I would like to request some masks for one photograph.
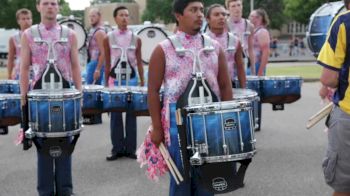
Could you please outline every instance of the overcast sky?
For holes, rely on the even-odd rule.
[[[90,0],[66,0],[66,2],[68,2],[70,6],[70,9],[73,10],[83,10],[87,7],[90,6]]]

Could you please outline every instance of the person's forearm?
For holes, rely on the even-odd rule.
[[[7,64],[8,75],[8,79],[12,79],[12,74],[14,66],[13,60],[9,60],[11,59],[9,57]]]
[[[160,131],[163,130],[161,120],[161,112],[160,97],[159,92],[155,91],[149,90],[148,99],[149,110],[152,122],[152,124],[154,128],[154,130]]]
[[[264,71],[268,62],[269,54],[269,50],[263,50],[261,59],[261,63],[258,71],[258,76],[260,76],[264,75]]]

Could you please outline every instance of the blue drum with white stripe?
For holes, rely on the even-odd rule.
[[[103,111],[106,112],[123,112],[127,110],[128,108],[128,103],[130,98],[128,89],[126,87],[122,87],[114,86],[116,87],[109,88],[105,88],[101,91],[101,95],[103,104]]]
[[[101,85],[83,85],[83,102],[82,111],[84,115],[93,114],[99,114],[103,112],[101,95],[101,91],[105,88]]]
[[[3,126],[11,126],[20,123],[21,119],[21,115],[20,98],[20,94],[0,94],[0,125]]]
[[[7,93],[20,94],[20,88],[19,81],[17,80],[0,80],[0,93]]]
[[[241,100],[237,101],[231,101],[219,102],[202,105],[198,105],[188,106],[184,108],[186,115],[187,135],[191,156],[190,161],[192,165],[200,165],[204,163],[224,162],[241,160],[251,158],[255,153],[255,142],[253,116],[252,109],[253,107],[252,102],[245,100]]]
[[[29,91],[28,95],[28,99],[29,123],[31,128],[37,137],[66,137],[78,134],[81,130],[82,125],[81,102],[82,93],[75,89],[46,90],[40,89]]]

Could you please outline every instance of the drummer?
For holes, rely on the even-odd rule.
[[[206,17],[209,29],[206,34],[218,42],[225,51],[225,54],[228,67],[229,75],[230,75],[233,87],[235,87],[234,79],[238,77],[239,83],[241,88],[246,88],[246,79],[244,66],[243,61],[243,51],[238,37],[229,32],[224,32],[226,18],[227,16],[224,6],[217,4],[210,5],[207,10]],[[237,76],[235,74],[235,70],[237,70]],[[229,50],[230,48],[234,48],[233,50]]]
[[[43,75],[46,68],[47,54],[48,48],[46,44],[39,44],[34,41],[40,39],[47,41],[52,40],[57,40],[61,38],[61,32],[63,27],[58,24],[56,18],[59,11],[59,0],[37,0],[36,5],[41,17],[41,23],[26,30],[25,30],[22,36],[21,43],[22,48],[21,53],[20,79],[21,95],[21,104],[23,109],[26,104],[26,100],[29,84],[29,67],[32,63],[34,71],[33,83],[30,88],[41,88],[40,82],[38,82]],[[72,172],[72,162],[71,155],[61,156],[58,158],[53,158],[45,154],[38,148],[37,151],[37,190],[39,196],[53,196],[51,195],[68,196],[73,195]],[[69,83],[74,82],[75,87],[81,91],[81,75],[78,57],[77,38],[75,34],[72,30],[68,29],[68,43],[57,46],[54,50],[60,59],[55,59],[57,63],[57,68],[64,79]],[[46,138],[39,139],[39,137],[36,141],[43,146],[49,146],[51,145]]]
[[[104,70],[104,55],[103,40],[106,35],[104,26],[103,28],[101,13],[97,8],[92,8],[89,13],[89,20],[91,27],[88,37],[87,45],[88,51],[88,63],[86,67],[86,79],[85,77],[86,84],[94,84],[99,85],[103,82]],[[91,124],[102,124],[102,114],[97,114],[95,115],[84,115],[84,123]]]
[[[16,32],[14,35],[10,37],[9,42],[9,47],[7,63],[8,75],[7,79],[14,79],[18,80],[19,79],[19,75],[20,53],[20,44],[21,36],[25,29],[29,28],[32,24],[32,15],[31,11],[25,8],[24,8],[17,10],[16,15],[17,22],[20,28],[20,31]],[[8,134],[8,128],[7,126],[5,127],[0,127],[0,134]]]
[[[178,130],[176,127],[169,127],[169,114],[175,111],[169,111],[172,106],[177,102],[179,97],[184,93],[186,86],[191,79],[193,57],[186,53],[186,56],[178,56],[170,40],[164,40],[154,50],[151,57],[149,67],[148,101],[153,127],[151,138],[153,143],[157,146],[167,138],[171,141],[169,148],[170,155],[179,169],[182,168],[178,138],[177,134]],[[184,48],[189,50],[198,51],[203,47],[202,41],[203,41],[200,31],[202,25],[203,13],[203,1],[199,0],[175,0],[173,3],[173,11],[178,22],[178,29],[175,35],[177,40],[182,44]],[[216,96],[221,97],[221,100],[232,100],[232,88],[227,69],[224,53],[219,44],[215,40],[209,39],[216,50],[207,54],[211,56],[212,61],[205,62],[200,66],[205,66],[204,73],[211,88]],[[198,195],[204,196],[213,195],[200,186],[196,175],[192,175],[191,179],[176,186],[175,180],[171,177],[169,196]],[[159,90],[164,82],[164,109],[161,108],[159,96]],[[170,133],[170,138],[166,137]]]
[[[138,78],[136,73],[134,78],[130,77],[130,80],[118,80],[112,77],[114,73],[112,73],[121,59],[122,54],[121,49],[112,48],[112,43],[124,49],[124,50],[134,44],[135,49],[126,51],[128,64],[127,66],[135,72],[137,67],[141,87],[144,85],[144,79],[142,62],[141,57],[141,39],[135,36],[132,31],[128,29],[129,19],[129,12],[127,8],[123,6],[115,8],[113,15],[118,28],[113,31],[108,33],[107,37],[104,40],[106,62],[105,69],[105,86],[109,87],[118,86],[136,86],[138,85]],[[125,133],[124,130],[122,112],[111,112],[111,122],[110,126],[112,147],[111,154],[106,157],[106,161],[113,161],[123,156],[135,159],[136,157],[135,153],[136,149],[136,131],[137,127],[136,120],[136,116],[131,111],[127,111],[126,114]]]

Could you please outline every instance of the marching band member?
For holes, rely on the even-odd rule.
[[[236,35],[240,40],[243,51],[244,58],[248,60],[248,66],[247,71],[246,69],[248,75],[256,75],[256,71],[254,66],[250,65],[255,65],[255,61],[253,47],[253,40],[254,28],[253,24],[250,23],[249,20],[242,18],[243,10],[243,4],[242,0],[226,0],[225,4],[227,9],[229,12],[229,16],[227,20],[227,24],[228,30]]]
[[[268,30],[267,29],[269,22],[268,16],[265,10],[261,9],[256,9],[258,10],[253,10],[250,14],[249,18],[255,28],[254,29],[254,38],[253,45],[255,57],[255,66],[256,72],[258,76],[262,76],[266,75],[266,65],[267,65],[270,52],[270,46],[269,48],[270,40],[270,35]]]
[[[48,54],[48,46],[45,44],[38,44],[36,40],[40,39],[52,43],[62,38],[61,32],[67,31],[65,40],[67,43],[57,45],[53,49],[56,55],[57,68],[64,79],[69,83],[74,82],[75,87],[81,91],[81,78],[80,67],[78,57],[77,39],[75,33],[67,27],[65,31],[63,27],[58,24],[56,18],[59,11],[59,4],[58,0],[36,0],[36,6],[41,18],[40,24],[33,26],[25,31],[22,36],[21,43],[22,48],[21,53],[20,78],[21,96],[21,104],[23,108],[26,104],[26,100],[29,84],[29,68],[32,64],[34,72],[33,82],[31,88],[38,89],[42,88],[39,81],[47,68],[47,56],[42,54]],[[37,184],[37,191],[40,196],[53,196],[51,195],[68,196],[73,195],[72,172],[72,164],[71,155],[61,156],[57,158],[53,158],[44,153],[38,147],[37,152],[37,175],[38,179]],[[51,146],[47,142],[46,138],[34,138],[39,144]]]
[[[88,50],[88,63],[86,67],[86,79],[85,77],[86,84],[92,84],[101,85],[103,81],[104,71],[104,50],[103,41],[106,35],[105,30],[102,23],[102,19],[100,11],[96,8],[92,8],[89,13],[89,20],[91,27],[89,32],[87,44]],[[84,123],[91,124],[102,124],[102,114],[97,114],[95,115],[84,115]]]
[[[144,86],[144,80],[141,56],[141,39],[135,36],[132,31],[128,29],[129,17],[129,12],[127,8],[121,5],[114,10],[113,15],[118,28],[113,31],[108,33],[107,37],[104,40],[106,62],[105,71],[105,86],[113,87],[114,86],[138,86],[138,79],[135,68],[137,67],[141,86]],[[135,159],[136,157],[135,153],[136,149],[136,132],[137,126],[135,113],[134,115],[129,109],[126,113],[125,134],[124,133],[123,118],[121,112],[111,112],[111,122],[110,126],[111,132],[112,149],[110,155],[105,158],[109,161],[115,160],[119,157],[124,156]],[[124,53],[128,62],[124,64],[130,67],[120,68],[119,70],[123,69],[126,73],[114,73],[120,64]],[[127,78],[118,77],[125,74]],[[127,73],[128,68],[132,72],[131,74]],[[112,46],[118,47],[116,49]],[[129,48],[135,48],[133,49],[127,49]]]
[[[180,155],[180,151],[178,139],[178,130],[174,122],[174,106],[182,94],[183,94],[188,83],[191,79],[192,73],[193,55],[187,53],[183,56],[178,56],[170,40],[165,40],[158,45],[153,52],[150,61],[149,73],[148,96],[149,109],[152,121],[153,129],[151,133],[151,139],[154,145],[158,146],[165,138],[167,144],[170,144],[169,149],[170,154],[176,165],[181,171],[182,165]],[[186,49],[199,52],[198,51],[203,48],[203,38],[200,32],[203,16],[203,4],[201,0],[175,0],[173,3],[173,9],[178,25],[178,29],[174,37]],[[206,58],[211,60],[205,61],[200,65],[208,82],[210,87],[218,98],[219,96],[223,100],[232,100],[232,88],[227,68],[224,52],[216,41],[208,38],[214,47],[214,51],[207,54]],[[176,195],[182,196],[199,195],[203,196],[208,195],[213,195],[199,185],[196,174],[191,170],[193,174],[189,180],[178,185],[177,186],[173,178],[171,178],[169,195],[173,196]],[[162,83],[164,86],[164,106],[161,108],[159,93]]]
[[[32,25],[32,14],[30,10],[24,8],[22,9],[17,10],[16,15],[17,22],[20,28],[20,30],[10,37],[9,42],[9,47],[7,63],[8,73],[8,79],[14,79],[18,80],[19,79],[20,57],[20,53],[21,45],[20,47],[21,36],[24,31]],[[8,128],[7,126],[5,127],[0,127],[0,134],[8,134]]]
[[[245,88],[246,84],[245,70],[244,67],[242,54],[243,54],[242,48],[238,37],[229,32],[224,31],[226,19],[226,10],[222,5],[218,4],[213,4],[208,8],[207,12],[206,17],[208,24],[209,30],[205,33],[210,37],[218,42],[225,51],[225,54],[228,67],[229,74],[234,87],[235,73],[235,67],[236,65],[237,75],[241,88]]]

